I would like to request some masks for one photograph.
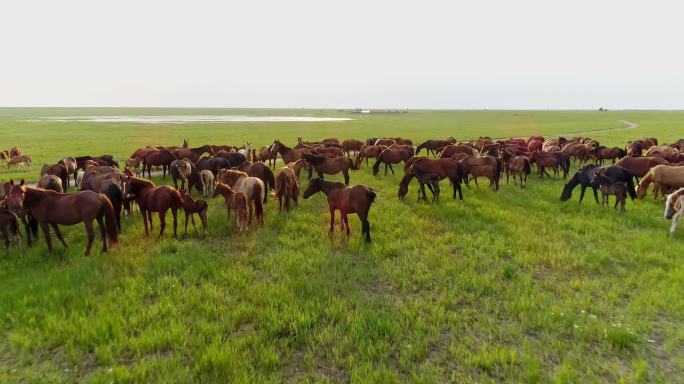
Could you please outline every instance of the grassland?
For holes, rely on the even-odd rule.
[[[532,179],[525,192],[505,183],[498,194],[485,188],[465,190],[465,201],[445,199],[436,204],[415,203],[415,186],[403,203],[395,197],[400,174],[374,177],[366,166],[352,173],[352,183],[367,183],[380,192],[369,218],[375,242],[368,246],[361,241],[359,220],[351,218],[352,238],[326,236],[327,210],[323,196],[316,195],[288,214],[279,214],[273,201],[267,207],[265,227],[238,238],[219,201],[210,201],[208,239],[145,239],[139,216],[126,219],[120,245],[111,253],[83,258],[84,231],[81,225],[64,231],[70,249],[47,254],[44,242],[0,257],[0,381],[13,382],[280,382],[284,381],[335,382],[682,382],[684,367],[684,233],[668,240],[661,202],[646,200],[628,204],[626,215],[604,212],[591,200],[558,202],[562,181]],[[19,145],[38,165],[68,155],[111,153],[122,159],[139,146],[179,144],[186,137],[193,146],[208,142],[269,144],[275,137],[292,144],[298,135],[307,138],[401,135],[416,140],[452,135],[460,140],[485,135],[500,137],[566,133],[622,127],[621,119],[640,125],[635,129],[591,134],[605,144],[621,145],[628,139],[652,134],[667,142],[684,135],[684,112],[637,112],[421,111],[398,115],[352,116],[357,120],[337,123],[292,123],[159,125],[82,123],[31,123],[34,116],[120,114],[207,114],[220,113],[341,115],[336,111],[112,110],[0,109],[1,148]],[[1,171],[0,178],[24,176],[34,180],[38,175]]]

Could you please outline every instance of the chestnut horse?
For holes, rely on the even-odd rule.
[[[284,163],[289,163],[301,159],[304,153],[311,153],[313,149],[307,148],[295,149],[288,147],[284,144],[278,140],[275,140],[272,145],[270,150],[281,155]]]
[[[37,185],[37,187],[42,189],[51,190],[59,193],[63,193],[64,191],[62,186],[62,182],[60,178],[54,175],[42,175]]]
[[[675,188],[684,187],[684,167],[664,165],[657,165],[649,170],[649,171],[641,180],[636,190],[638,199],[643,199],[646,195],[648,187],[651,183],[655,183],[654,194],[654,198],[657,198],[657,194],[662,187],[673,187]]]
[[[341,144],[347,156],[350,156],[352,152],[354,153],[358,153],[361,149],[364,144],[364,142],[360,140],[354,139],[347,139],[341,142]]]
[[[255,177],[261,179],[265,187],[264,200],[263,199],[264,204],[267,203],[267,195],[269,190],[274,190],[275,186],[275,180],[273,172],[266,164],[260,161],[256,162],[246,161],[237,167],[237,170],[247,173],[248,176]]]
[[[684,188],[680,188],[680,189],[671,194],[667,196],[666,201],[666,205],[664,215],[667,220],[672,220],[672,224],[670,230],[670,236],[673,237],[675,232],[675,230],[681,217],[684,216]]]
[[[165,179],[167,170],[171,163],[176,159],[170,151],[166,149],[160,149],[160,150],[148,152],[144,155],[142,159],[143,169],[143,177],[146,169],[147,170],[148,175],[151,179],[151,170],[152,166],[162,166],[163,176]]]
[[[349,238],[350,232],[347,215],[350,213],[356,213],[359,217],[362,223],[362,237],[365,233],[365,241],[371,243],[370,226],[368,219],[369,210],[377,195],[373,189],[365,185],[359,185],[347,186],[341,183],[326,181],[317,177],[310,181],[303,195],[303,199],[307,199],[314,194],[320,191],[327,195],[328,206],[330,214],[330,227],[329,232],[333,233],[335,211],[339,210],[341,215],[342,229],[346,226],[346,233]]]
[[[194,214],[197,214],[199,217],[203,228],[202,237],[206,237],[207,225],[207,213],[208,205],[206,201],[201,199],[195,200],[189,195],[184,192],[181,192],[182,201],[182,205],[184,212],[185,216],[184,231],[184,236],[187,235],[188,222],[188,218],[190,218],[192,222],[193,227],[196,233],[198,233],[195,223]]]
[[[453,198],[456,198],[457,191],[461,201],[463,198],[461,187],[461,182],[464,176],[464,172],[463,167],[459,161],[452,159],[437,159],[419,158],[414,160],[401,181],[398,195],[401,199],[408,193],[408,185],[414,176],[418,179],[420,186],[419,192],[422,193],[423,198],[427,199],[424,188],[424,184],[429,180],[428,185],[433,187],[433,200],[438,200],[440,191],[438,181],[448,177],[453,187]]]
[[[602,165],[603,160],[611,160],[614,165],[616,163],[616,159],[626,157],[626,152],[623,148],[615,147],[610,148],[603,146],[599,146],[594,150],[590,154],[591,158],[596,161],[598,165]]]
[[[360,168],[361,163],[365,158],[366,162],[367,167],[368,165],[368,158],[377,158],[380,154],[386,147],[382,146],[372,145],[363,145],[358,154],[355,160],[355,164],[356,168]]]
[[[182,198],[180,192],[172,187],[164,185],[160,186],[156,186],[153,182],[144,179],[127,176],[124,185],[124,194],[128,200],[134,199],[138,206],[143,217],[145,231],[145,235],[149,236],[148,227],[148,221],[150,231],[153,227],[152,212],[158,212],[160,223],[160,229],[159,238],[163,237],[164,231],[166,224],[166,214],[169,209],[172,212],[174,237],[177,237],[177,211],[183,207]]]
[[[58,177],[61,181],[61,187],[63,191],[67,191],[68,189],[69,174],[67,169],[64,165],[58,164],[49,165],[45,164],[41,169],[40,176],[48,175],[52,175]]]
[[[284,167],[277,170],[275,177],[275,188],[274,195],[278,198],[279,206],[279,212],[282,212],[283,202],[283,198],[286,211],[289,211],[290,205],[290,200],[293,200],[296,206],[298,203],[298,198],[300,189],[295,171],[288,167]]]
[[[93,219],[98,222],[102,239],[102,252],[107,252],[107,238],[112,246],[117,243],[117,233],[115,217],[111,202],[106,196],[90,191],[85,191],[63,194],[52,191],[32,188],[19,184],[12,184],[6,204],[11,208],[15,208],[26,212],[30,216],[35,219],[43,231],[48,247],[48,251],[52,252],[52,245],[49,226],[53,228],[57,237],[66,249],[67,247],[58,225],[73,225],[84,222],[89,240],[84,255],[89,256],[95,234],[93,228]]]
[[[463,168],[463,174],[465,178],[466,185],[468,185],[468,176],[472,175],[475,181],[477,187],[477,177],[486,176],[490,181],[490,188],[494,188],[497,192],[499,189],[499,182],[501,171],[501,164],[500,160],[492,156],[468,155],[462,160],[460,162]]]
[[[277,156],[277,152],[275,152],[271,150],[271,146],[262,146],[259,151],[259,157],[260,161],[261,161],[268,164],[269,166],[274,168],[275,166]]]
[[[408,160],[412,157],[412,153],[406,150],[400,149],[387,149],[381,152],[373,166],[373,175],[377,175],[379,171],[380,164],[383,163],[385,164],[385,175],[387,175],[388,166],[391,171],[394,175],[392,164],[396,164]]]
[[[20,237],[18,221],[19,219],[15,213],[8,209],[0,209],[0,234],[1,232],[5,241],[5,246],[8,251],[11,240],[10,242],[10,234],[13,237],[17,248],[21,247],[20,246]]]
[[[326,158],[328,157],[312,154],[302,154],[303,158],[312,166],[309,169],[309,179],[311,179],[314,168],[319,178],[324,178],[324,174],[334,175],[341,172],[344,176],[345,184],[349,185],[349,169],[357,169],[354,165],[352,160],[343,155],[335,158]]]
[[[63,165],[67,170],[67,175],[73,175],[74,180],[74,184],[76,182],[77,172],[77,163],[75,158],[70,156],[66,157],[62,158],[64,159],[59,160],[57,164]],[[69,180],[67,177],[67,184],[65,187],[65,191],[69,186]]]
[[[248,203],[249,219],[248,224],[251,224],[253,210],[252,202],[254,205],[254,210],[259,224],[263,226],[264,222],[263,196],[266,192],[264,184],[259,178],[249,176],[245,173],[240,171],[223,169],[219,173],[218,178],[219,182],[225,183],[236,191],[245,193]]]
[[[247,210],[248,205],[247,196],[242,192],[237,192],[228,185],[220,182],[215,188],[211,198],[218,196],[220,193],[224,198],[227,211],[228,220],[230,220],[230,211],[235,209],[237,223],[240,234],[247,231],[248,227]]]
[[[658,157],[638,157],[628,156],[619,160],[615,165],[621,166],[627,169],[636,177],[640,178],[645,176],[651,168],[657,165],[669,165],[668,161],[662,158]]]

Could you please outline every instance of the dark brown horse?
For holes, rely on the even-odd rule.
[[[143,217],[145,231],[145,235],[148,236],[148,221],[150,231],[153,227],[152,212],[159,212],[160,228],[159,238],[163,237],[164,230],[166,225],[165,217],[168,210],[172,210],[174,237],[177,237],[177,211],[183,207],[181,193],[172,187],[164,185],[162,186],[157,186],[152,182],[148,180],[127,176],[124,186],[124,190],[126,198],[135,200]]]
[[[351,235],[347,217],[348,213],[356,213],[359,217],[362,223],[362,235],[365,235],[365,242],[371,242],[370,227],[368,219],[369,210],[377,195],[373,189],[365,185],[359,185],[347,186],[341,183],[326,181],[318,177],[311,179],[303,195],[303,199],[307,199],[314,194],[320,191],[327,195],[328,206],[330,214],[330,227],[329,232],[333,233],[335,211],[339,210],[341,215],[342,227],[346,226],[346,230],[347,236]]]
[[[438,181],[448,177],[453,187],[453,198],[456,198],[457,191],[461,201],[463,198],[461,187],[461,182],[464,176],[464,171],[462,166],[457,160],[451,159],[437,159],[419,158],[413,160],[400,185],[398,195],[401,199],[407,194],[410,181],[414,176],[418,179],[420,186],[420,192],[423,198],[427,199],[424,188],[426,183],[433,188],[433,200],[438,200],[440,191]]]
[[[67,247],[58,225],[73,225],[84,222],[89,240],[84,254],[89,256],[95,234],[93,228],[93,220],[97,220],[100,229],[102,240],[102,252],[107,252],[107,238],[112,246],[117,243],[117,233],[114,213],[111,202],[106,196],[90,191],[85,191],[63,194],[52,191],[30,188],[20,184],[13,184],[10,191],[7,201],[9,207],[25,211],[30,216],[37,221],[44,233],[49,251],[52,251],[52,245],[49,226],[53,228],[57,237],[63,245]]]
[[[626,152],[627,156],[642,156],[643,150],[643,144],[639,141],[632,141],[627,144],[626,148]]]
[[[545,175],[548,177],[552,177],[546,172],[546,168],[552,168],[554,172],[554,176],[558,177],[559,173],[560,163],[557,158],[551,156],[547,157],[543,156],[541,152],[533,152],[530,157],[530,162],[536,163],[539,169],[539,173],[541,178]]]
[[[366,161],[366,165],[368,165],[368,158],[377,158],[383,150],[388,149],[384,146],[368,145],[364,145],[359,152],[355,160],[355,167],[359,168],[364,157]]]
[[[463,173],[467,186],[468,184],[468,176],[472,175],[475,180],[476,187],[477,185],[477,177],[487,177],[490,181],[490,187],[495,189],[497,192],[499,189],[499,180],[501,172],[501,164],[499,159],[489,156],[469,155],[459,162],[463,168]]]
[[[147,170],[148,175],[151,179],[151,170],[153,166],[161,166],[162,168],[164,179],[166,176],[167,170],[172,162],[176,159],[170,151],[166,149],[161,149],[156,151],[152,151],[145,154],[142,159],[143,169],[143,177],[146,169]]]
[[[626,152],[623,148],[615,147],[610,148],[603,146],[599,146],[590,154],[592,159],[596,161],[598,165],[602,165],[603,160],[612,160],[612,163],[615,164],[617,158],[621,158],[626,156]]]
[[[68,182],[69,178],[68,179],[69,174],[67,169],[64,165],[58,164],[49,165],[45,164],[41,169],[40,176],[48,175],[52,175],[58,177],[61,181],[63,191],[67,191]]]
[[[388,149],[381,152],[373,166],[373,175],[377,175],[379,171],[380,164],[383,163],[385,164],[385,176],[387,173],[388,167],[394,175],[392,164],[397,164],[403,161],[407,161],[412,157],[412,153],[408,151],[400,149]]]
[[[351,159],[343,155],[335,158],[326,158],[328,157],[312,154],[303,154],[303,158],[312,166],[309,169],[309,179],[311,179],[314,168],[319,178],[324,178],[324,174],[334,175],[341,172],[344,176],[345,184],[349,185],[349,169],[357,169],[354,165]]]
[[[354,139],[347,139],[341,142],[341,144],[347,156],[351,156],[351,153],[358,153],[361,149],[364,144],[364,142],[360,140]]]
[[[13,237],[17,248],[19,248],[21,239],[19,232],[19,227],[18,223],[19,219],[17,215],[12,211],[8,209],[0,209],[0,233],[2,233],[5,243],[6,249],[9,249],[10,241],[11,243],[10,236]]]
[[[295,149],[288,147],[284,144],[278,140],[275,140],[272,145],[270,150],[277,153],[281,155],[284,163],[289,163],[301,159],[304,153],[311,153],[313,149],[307,148]]]

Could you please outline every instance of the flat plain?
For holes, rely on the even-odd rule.
[[[276,200],[267,203],[265,228],[251,227],[247,236],[238,236],[219,199],[210,200],[208,237],[145,238],[139,213],[125,219],[118,247],[111,252],[82,257],[86,234],[81,224],[64,230],[69,249],[58,247],[49,255],[42,237],[35,246],[0,255],[0,381],[7,382],[440,382],[681,382],[684,375],[684,231],[669,239],[661,200],[628,201],[625,215],[602,209],[589,197],[579,204],[577,190],[570,202],[559,202],[563,181],[531,177],[525,190],[504,182],[499,192],[490,191],[484,182],[464,189],[464,201],[453,200],[445,192],[438,203],[417,202],[415,184],[403,202],[396,197],[401,174],[373,176],[366,164],[351,174],[351,184],[368,184],[379,192],[369,218],[374,241],[370,246],[361,241],[359,219],[350,216],[351,238],[327,235],[327,203],[319,193],[287,213],[278,213]],[[17,145],[34,160],[32,172],[0,169],[0,180],[15,179],[37,180],[39,167],[68,155],[111,154],[121,160],[144,145],[180,145],[185,138],[195,147],[203,144],[266,145],[277,139],[294,146],[297,136],[309,140],[402,136],[415,141],[452,136],[461,141],[478,137],[589,136],[606,145],[624,145],[628,140],[652,135],[667,143],[684,136],[684,112],[652,111],[413,111],[402,114],[354,115],[332,110],[0,109],[0,149]],[[351,121],[319,122],[146,124],[49,121],[44,117],[90,115],[196,115],[346,117]],[[630,130],[622,120],[639,125]],[[155,176],[156,183],[171,182]]]

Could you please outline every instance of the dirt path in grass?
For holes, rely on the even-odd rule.
[[[626,126],[619,128],[599,129],[595,130],[583,131],[568,133],[562,133],[558,136],[568,136],[582,134],[587,134],[600,133],[614,131],[619,131],[633,129],[637,128],[640,125],[624,120],[617,120]]]

